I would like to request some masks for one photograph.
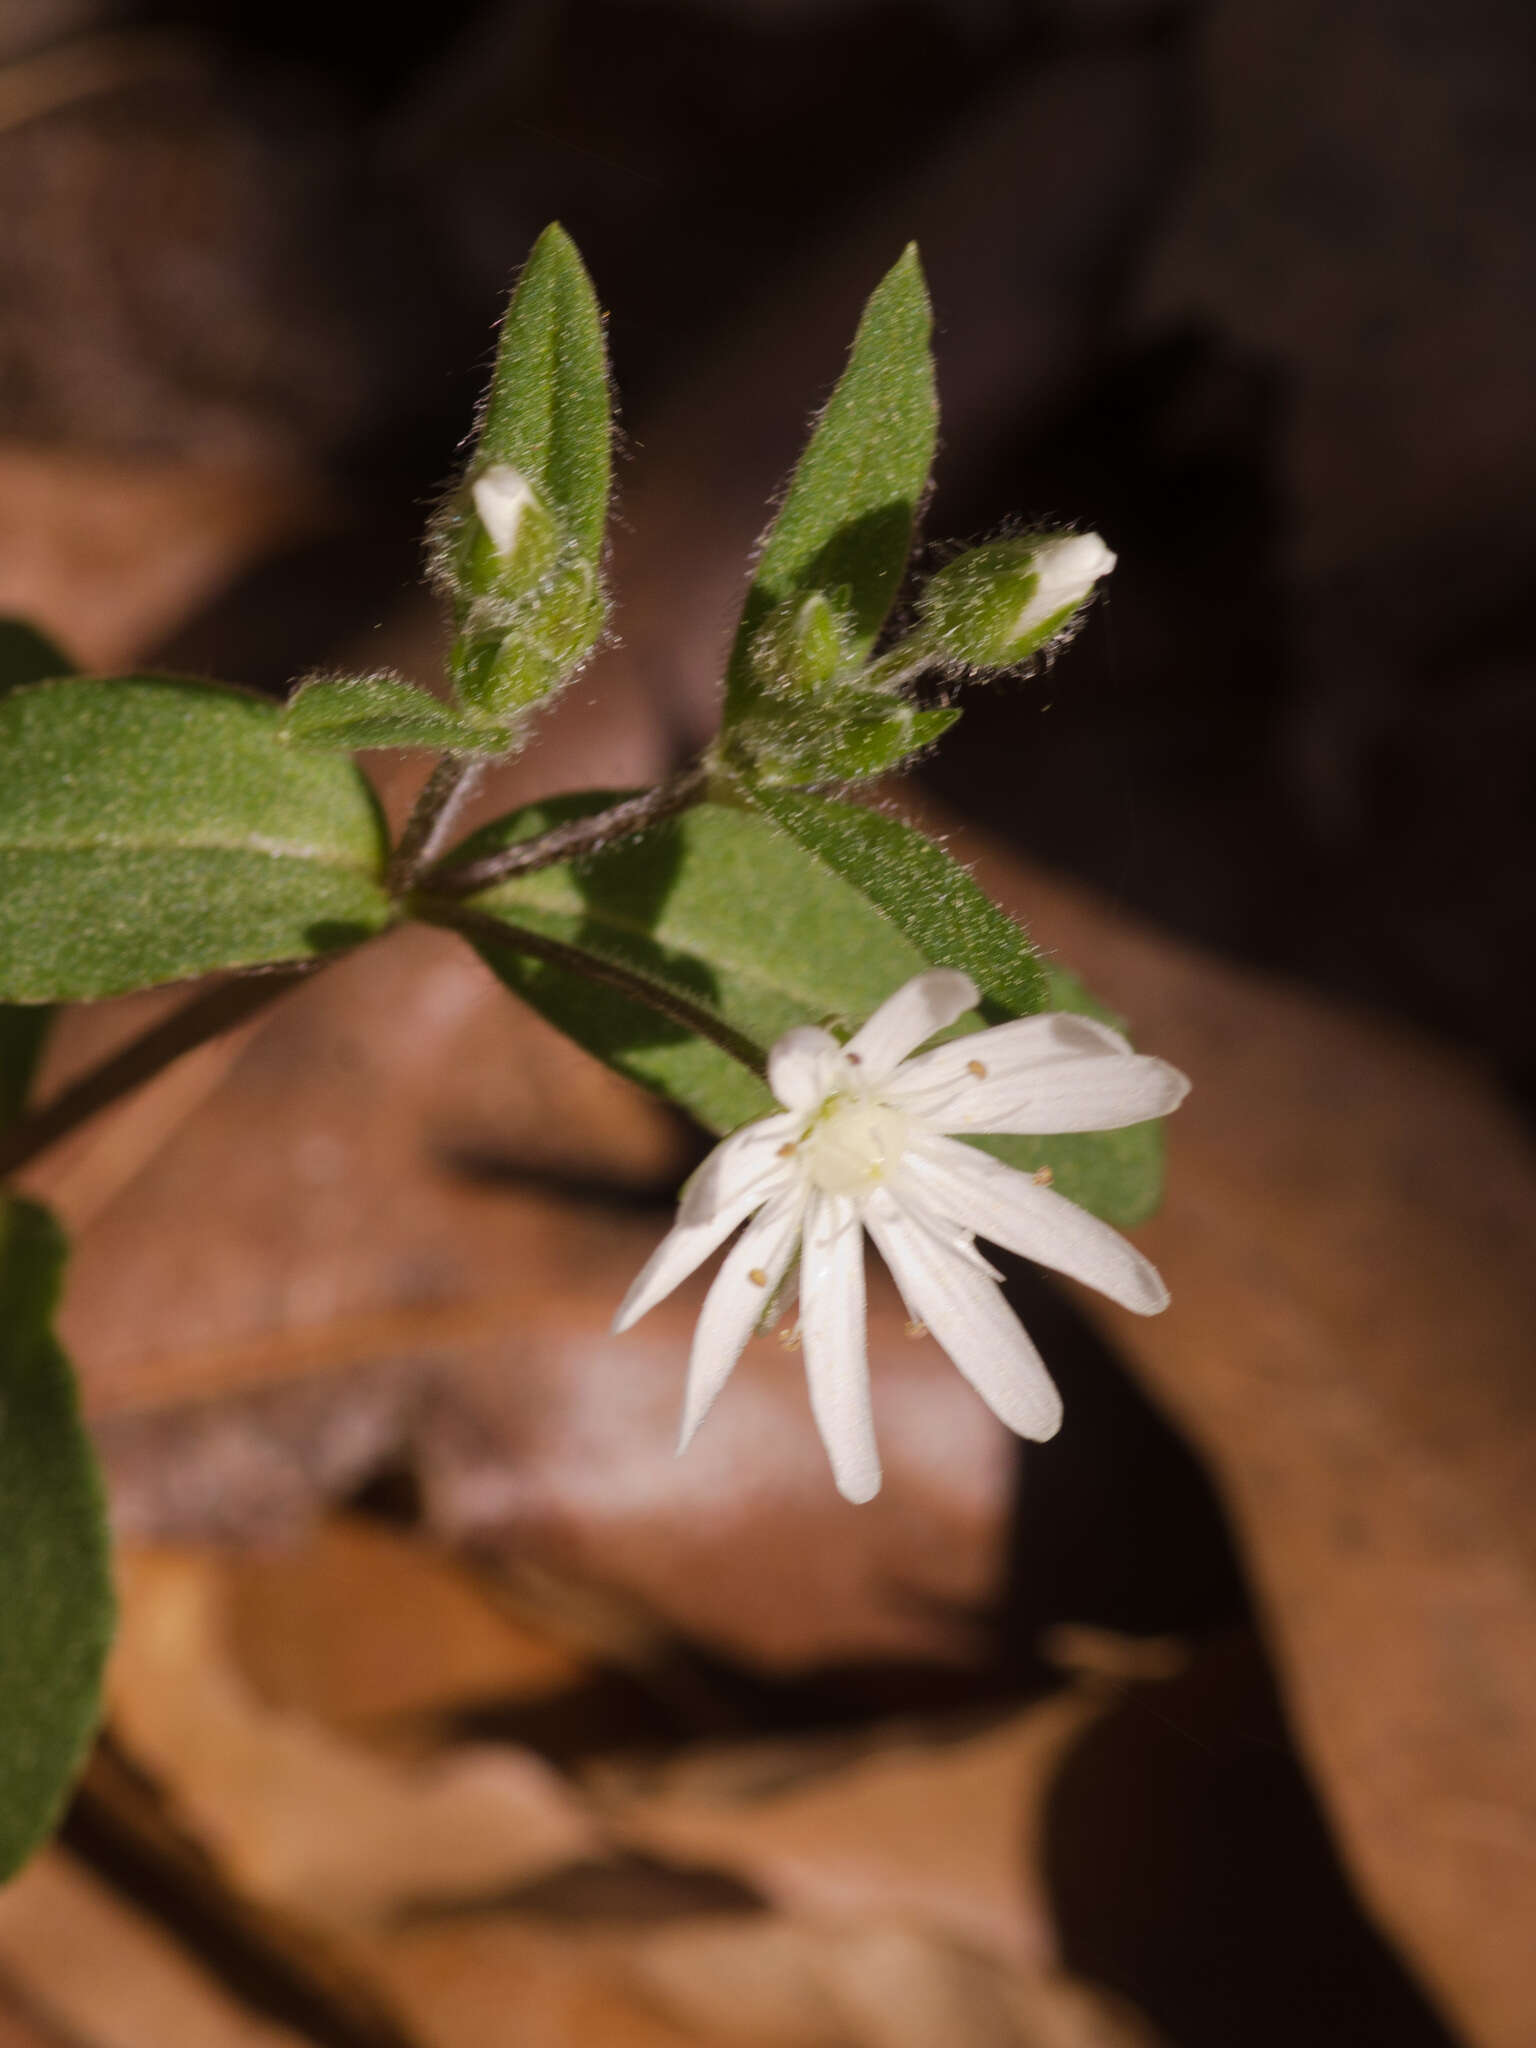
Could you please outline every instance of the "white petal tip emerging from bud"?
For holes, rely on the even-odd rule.
[[[1032,565],[1038,583],[1017,621],[1014,634],[1021,639],[1034,632],[1047,621],[1084,604],[1098,582],[1115,568],[1117,558],[1097,533],[1069,535],[1043,545],[1035,556]]]
[[[512,556],[527,512],[536,502],[536,494],[527,479],[513,465],[504,464],[491,467],[473,483],[471,494],[475,510],[498,555],[505,561]]]

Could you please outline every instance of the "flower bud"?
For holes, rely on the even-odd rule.
[[[771,613],[753,638],[752,667],[759,686],[770,693],[825,693],[849,664],[840,620],[825,595],[816,591],[805,597],[790,599]]]
[[[943,657],[979,668],[1008,668],[1030,658],[1070,626],[1089,600],[1098,581],[1114,568],[1116,558],[1097,533],[1026,537],[989,543],[960,555],[934,574],[920,601],[926,635]]]

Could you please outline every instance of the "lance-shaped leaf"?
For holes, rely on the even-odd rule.
[[[841,878],[857,887],[932,963],[968,972],[982,993],[981,1022],[997,1023],[1045,1009],[1068,1009],[1120,1024],[1070,973],[1038,957],[1024,930],[987,898],[962,867],[926,836],[886,814],[785,789],[757,786],[753,798],[786,832]],[[1059,1192],[1120,1227],[1141,1221],[1155,1209],[1161,1192],[1163,1152],[1161,1126],[1154,1122],[1115,1131],[1033,1137],[1007,1135],[970,1140],[1011,1165],[1031,1172],[1048,1169]]]
[[[472,471],[475,475],[500,464],[511,467],[528,483],[560,532],[586,559],[595,562],[602,550],[610,486],[611,444],[610,396],[601,315],[591,282],[572,241],[557,223],[542,232],[524,267],[505,316]]]
[[[370,788],[349,760],[303,754],[280,743],[278,708],[223,686],[156,678],[80,679],[23,686],[0,699],[0,1000],[27,1003],[88,999],[213,971],[309,957],[368,935],[388,923],[392,909],[380,883],[387,844]]]
[[[797,1023],[857,1024],[926,962],[863,897],[761,817],[745,810],[704,803],[589,858],[511,878],[459,904],[420,903],[423,914],[455,922],[466,908],[475,921],[474,943],[505,982],[601,1060],[682,1106],[717,1133],[773,1109],[760,1077],[703,1032],[736,1038],[744,1056],[760,1062],[775,1039]],[[462,859],[479,858],[614,802],[610,795],[585,795],[527,808],[479,832],[462,848]],[[661,1015],[634,991],[642,990],[671,1011]],[[596,985],[590,974],[621,978]]]
[[[290,744],[310,751],[344,751],[373,748],[450,750],[456,752],[496,754],[506,750],[510,738],[505,728],[476,720],[401,678],[378,676],[319,678],[304,683],[284,709],[281,736]]]
[[[62,1236],[47,1213],[33,1204],[0,1200],[0,1624],[0,1882],[12,1874],[54,1826],[99,1716],[101,1676],[114,1620],[103,1497],[92,1446],[80,1420],[71,1369],[51,1330],[64,1254]]]
[[[856,664],[868,653],[898,590],[932,461],[937,415],[930,345],[931,315],[917,251],[910,246],[874,292],[861,320],[847,367],[817,423],[761,550],[738,630],[729,675],[727,718],[743,713],[755,692],[752,643],[765,624],[787,601],[823,592],[839,617],[850,661]]]

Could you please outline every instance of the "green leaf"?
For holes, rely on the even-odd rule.
[[[993,903],[943,849],[920,832],[885,813],[786,789],[756,788],[752,800],[819,861],[862,892],[930,962],[968,972],[983,995],[983,1020],[997,1023],[1050,1007],[1047,975],[1025,931]]]
[[[727,718],[742,712],[753,695],[752,643],[767,619],[788,600],[823,593],[844,622],[847,650],[855,662],[867,654],[889,611],[903,574],[933,456],[937,411],[930,347],[931,314],[917,252],[909,246],[868,301],[846,369],[816,425],[762,548],[730,660]]]
[[[0,1004],[0,1131],[19,1117],[25,1107],[31,1081],[51,1020],[51,1011],[43,1006],[13,1007]],[[0,698],[21,685],[74,674],[74,666],[53,642],[19,618],[0,618]]]
[[[73,1374],[50,1329],[64,1258],[63,1238],[47,1212],[29,1203],[0,1203],[0,1585],[4,1586],[0,1625],[0,1881],[12,1875],[54,1827],[99,1717],[102,1672],[114,1622],[103,1493],[92,1447],[79,1417]]]
[[[746,810],[704,803],[579,863],[561,864],[507,880],[469,899],[469,908],[586,956],[599,968],[614,967],[724,1025],[762,1055],[787,1028],[807,1022],[854,1026],[927,962],[863,897],[761,817]],[[474,942],[497,974],[551,1021],[611,1066],[684,1107],[715,1132],[725,1131],[774,1108],[765,1083],[715,1045],[613,988],[596,986],[573,968],[521,954],[514,933],[501,945],[479,931]],[[462,860],[476,859],[616,801],[602,793],[570,797],[519,811],[474,835],[457,853]],[[422,913],[451,923],[456,907],[423,902]]]
[[[754,801],[830,869],[859,888],[933,964],[968,972],[982,993],[979,1022],[996,1023],[1049,1008],[1082,1012],[1121,1025],[1069,972],[1039,957],[1022,928],[987,898],[960,866],[928,838],[889,815],[797,792],[759,786],[753,790]],[[1049,1168],[1058,1191],[1120,1228],[1142,1221],[1157,1207],[1162,1185],[1163,1145],[1160,1123],[1152,1122],[1115,1131],[1033,1137],[1008,1135],[967,1140],[1023,1171]]]
[[[506,314],[472,470],[475,475],[496,464],[511,464],[533,487],[542,503],[584,558],[595,562],[601,554],[610,492],[611,444],[610,394],[601,314],[592,285],[573,243],[559,224],[551,224],[540,236],[523,269]]]
[[[351,762],[302,754],[280,743],[278,708],[223,686],[156,678],[62,680],[22,687],[0,701],[0,1000],[25,1003],[88,999],[209,972],[313,956],[376,932],[392,917],[380,880],[387,850],[379,807]]]
[[[20,685],[75,674],[75,666],[49,639],[23,620],[0,616],[0,697]]]
[[[511,740],[505,728],[472,720],[413,684],[397,678],[382,676],[316,679],[303,684],[285,708],[280,728],[282,738],[293,746],[312,751],[345,751],[370,748],[425,749],[494,754],[505,751]]]

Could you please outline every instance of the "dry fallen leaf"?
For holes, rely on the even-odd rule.
[[[108,1708],[115,1737],[134,1764],[157,1782],[173,1818],[207,1850],[239,1890],[325,1925],[377,1921],[413,1901],[461,1899],[513,1889],[601,1850],[601,1832],[549,1766],[526,1750],[468,1746],[424,1762],[398,1763],[347,1741],[304,1716],[265,1705],[239,1670],[227,1639],[229,1590],[215,1558],[186,1553],[130,1554],[121,1557],[122,1621],[109,1677]]]
[[[652,1788],[609,1804],[611,1822],[619,1837],[665,1858],[733,1871],[794,1916],[829,1924],[879,1922],[916,1925],[1012,1968],[1044,1969],[1055,1959],[1050,1903],[1039,1881],[1038,1831],[1047,1788],[1062,1754],[1104,1708],[1106,1697],[1098,1688],[1057,1694],[983,1731],[936,1742],[931,1735],[889,1736],[868,1753],[770,1790],[722,1796],[722,1757],[708,1750],[681,1755]],[[753,1745],[744,1745],[734,1761],[748,1783],[755,1764]]]
[[[67,2042],[73,2048],[304,2048],[303,2036],[254,2015],[158,1927],[148,1915],[124,1903],[69,1855],[55,1849],[46,1852],[0,1894],[0,1978],[11,1986],[50,2044]]]

